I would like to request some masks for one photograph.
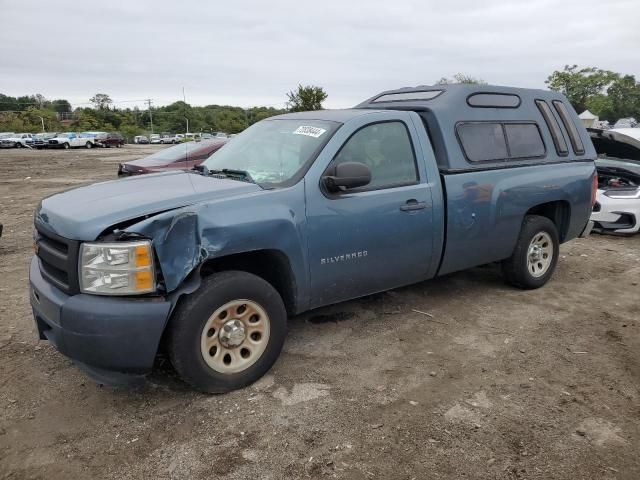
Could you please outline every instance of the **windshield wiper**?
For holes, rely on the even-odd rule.
[[[235,180],[244,181],[251,183],[256,183],[248,171],[242,170],[225,168],[222,169],[210,170],[208,168],[206,174],[212,176],[216,176],[218,175]]]

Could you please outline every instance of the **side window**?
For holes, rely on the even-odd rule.
[[[536,100],[536,104],[541,113],[550,132],[553,140],[556,151],[559,156],[567,156],[569,152],[566,141],[561,131],[560,127],[549,106],[546,101],[540,100]]]
[[[501,123],[464,123],[457,126],[457,132],[463,147],[465,154],[470,161],[476,162],[505,159],[508,157],[507,147]]]
[[[456,131],[466,157],[472,162],[500,161],[545,156],[546,150],[538,126],[532,122],[493,123],[489,122],[472,122],[457,124]]]
[[[533,124],[504,124],[510,158],[533,157],[543,156],[545,153],[545,147],[539,131],[537,125]]]
[[[372,124],[364,127],[351,136],[336,155],[333,164],[338,164],[346,162],[358,162],[366,164],[371,170],[372,179],[366,190],[385,188],[417,183],[418,179],[415,157],[410,137],[406,126],[399,121]]]
[[[579,133],[572,119],[571,118],[567,109],[563,102],[556,100],[552,102],[561,119],[562,122],[567,132],[575,154],[580,155],[585,154],[584,146],[580,138]]]

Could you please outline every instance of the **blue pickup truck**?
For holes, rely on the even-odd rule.
[[[285,341],[287,318],[307,310],[406,285],[483,264],[500,261],[506,281],[522,289],[540,288],[550,279],[559,258],[559,244],[579,236],[587,226],[597,186],[593,145],[566,98],[556,92],[472,85],[405,88],[383,92],[350,109],[293,113],[265,119],[244,131],[195,170],[161,173],[94,184],[47,197],[35,212],[35,254],[30,267],[30,298],[40,339],[46,339],[100,382],[118,384],[140,381],[151,370],[159,350],[166,350],[178,374],[196,389],[216,393],[246,386],[264,374],[275,362]]]

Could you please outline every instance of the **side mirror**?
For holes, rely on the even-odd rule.
[[[333,192],[361,187],[368,185],[371,181],[371,172],[368,166],[359,162],[344,162],[331,167],[323,178],[323,181],[328,190]]]

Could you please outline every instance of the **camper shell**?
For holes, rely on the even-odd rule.
[[[354,108],[401,110],[414,111],[420,116],[429,135],[441,173],[453,173],[531,165],[580,161],[593,161],[597,156],[588,134],[584,128],[575,128],[581,125],[580,120],[563,95],[557,92],[518,88],[469,84],[408,87],[381,92],[359,104]],[[535,124],[543,140],[544,152],[534,157],[522,156],[508,156],[504,158],[473,162],[464,151],[460,136],[461,126],[471,123],[497,123],[503,124]],[[560,112],[563,105],[569,121],[566,126]],[[552,115],[546,120],[543,111]],[[554,139],[554,131],[561,134]],[[575,148],[571,140],[575,134]]]

